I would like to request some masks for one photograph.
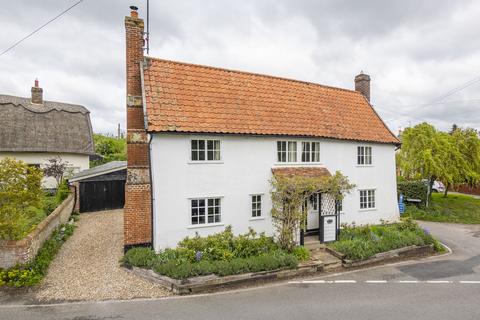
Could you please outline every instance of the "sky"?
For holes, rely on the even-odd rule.
[[[371,103],[393,132],[426,121],[443,130],[448,130],[454,122],[461,127],[480,128],[480,51],[478,33],[480,26],[480,1],[472,0],[361,0],[150,0],[150,55],[161,58],[279,76],[350,89],[354,89],[354,76],[362,71],[371,76]],[[39,79],[46,100],[66,102],[84,105],[90,110],[94,132],[115,133],[119,123],[125,129],[125,43],[124,16],[129,14],[129,5],[139,6],[139,16],[146,19],[146,0],[83,0],[79,5],[13,49],[0,56],[0,93],[28,97],[35,78]],[[78,1],[74,0],[18,0],[2,2],[0,10],[0,52]]]

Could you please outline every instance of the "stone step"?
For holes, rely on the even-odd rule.
[[[323,249],[325,248],[325,245],[321,243],[317,240],[315,241],[306,241],[304,244],[305,247],[310,250]]]

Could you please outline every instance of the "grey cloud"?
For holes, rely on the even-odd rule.
[[[209,0],[199,1],[151,0],[151,56],[271,74],[353,89],[353,76],[362,69],[372,75],[372,102],[393,130],[425,120],[430,121],[446,130],[452,122],[480,128],[480,117],[476,117],[479,104],[468,102],[419,107],[439,95],[480,74],[480,49],[477,44],[477,32],[480,28],[480,3],[476,1],[425,0],[421,1],[347,0],[316,1],[312,0],[247,0],[241,1]],[[38,76],[48,99],[85,104],[90,110],[95,131],[115,132],[117,123],[124,125],[125,52],[123,19],[132,4],[140,7],[140,16],[145,17],[145,0],[85,0],[68,14],[56,21],[0,59],[0,93],[28,96],[33,79]],[[74,0],[26,0],[3,2],[0,14],[3,32],[0,38],[0,51],[76,1]],[[448,98],[463,101],[479,98],[477,85]]]

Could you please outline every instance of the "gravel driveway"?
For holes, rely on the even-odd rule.
[[[82,214],[75,231],[71,238],[64,244],[49,269],[48,274],[39,289],[35,294],[37,299],[41,301],[92,300],[127,299],[145,297],[161,297],[171,294],[159,286],[137,277],[121,268],[118,263],[123,254],[123,210],[112,210],[92,213]]]

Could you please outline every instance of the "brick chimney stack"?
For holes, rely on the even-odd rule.
[[[31,89],[31,102],[35,104],[43,104],[43,89],[39,87],[39,83],[38,79],[35,79],[34,85]]]
[[[370,103],[370,76],[366,74],[364,74],[362,70],[361,73],[355,77],[355,91],[357,91],[363,94]]]
[[[144,62],[144,21],[138,17],[137,7],[131,6],[131,14],[125,18],[126,38],[126,98],[127,120],[127,180],[125,188],[124,227],[124,250],[137,246],[152,246],[152,225],[151,192],[148,139],[144,119],[141,77],[141,66]]]

